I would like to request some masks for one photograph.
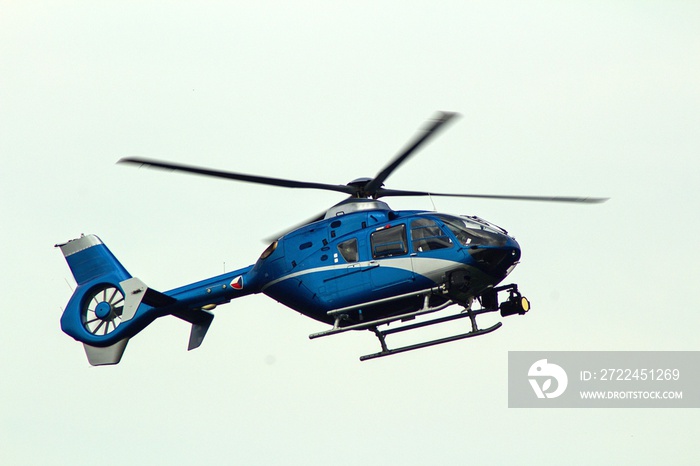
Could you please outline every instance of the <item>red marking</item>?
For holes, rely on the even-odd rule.
[[[230,286],[235,289],[239,290],[243,289],[243,281],[242,276],[238,276],[231,281]]]

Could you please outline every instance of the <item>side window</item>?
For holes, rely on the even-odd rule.
[[[426,218],[414,220],[411,223],[412,252],[421,252],[446,248],[451,248],[453,244],[449,237],[447,237],[439,226],[433,220]]]
[[[353,239],[349,240],[343,242],[338,245],[338,249],[340,253],[347,263],[358,262],[358,252],[357,239]]]
[[[371,240],[372,254],[374,258],[378,258],[406,254],[407,250],[406,229],[405,225],[400,225],[376,231],[371,234]]]

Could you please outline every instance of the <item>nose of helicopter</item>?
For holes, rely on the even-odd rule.
[[[476,245],[468,248],[468,254],[476,261],[476,266],[486,273],[500,279],[505,278],[513,269],[520,259],[521,255],[521,250],[519,244],[512,238],[504,234],[499,245]]]

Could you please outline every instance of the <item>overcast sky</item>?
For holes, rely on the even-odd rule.
[[[290,465],[363,464],[695,464],[698,457],[698,409],[509,409],[507,405],[507,355],[515,350],[697,350],[700,315],[696,298],[700,252],[693,242],[699,235],[700,5],[696,2],[313,2],[41,2],[0,0],[0,197],[3,318],[0,327],[0,464],[286,464]],[[187,353],[188,325],[171,317],[158,320],[130,342],[120,366],[90,368],[81,345],[59,331],[59,319],[74,282],[56,244],[89,232],[99,235],[131,273],[155,289],[166,290],[253,263],[265,247],[263,240],[343,199],[340,193],[278,189],[114,164],[122,156],[142,156],[276,177],[341,184],[362,176],[373,176],[436,110],[459,111],[463,116],[386,180],[389,188],[468,193],[609,196],[607,204],[589,206],[434,198],[438,211],[481,216],[506,228],[523,246],[522,261],[510,277],[533,304],[528,316],[506,318],[501,330],[486,336],[360,364],[357,356],[379,350],[369,331],[310,341],[307,336],[325,327],[259,294],[218,308],[212,328],[200,349]],[[394,209],[434,209],[429,198],[389,200]],[[485,316],[482,323],[490,325],[500,317]]]

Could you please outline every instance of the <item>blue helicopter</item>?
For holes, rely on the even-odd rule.
[[[129,340],[157,318],[172,315],[191,324],[189,351],[200,346],[214,317],[213,308],[247,295],[262,293],[307,316],[330,326],[326,330],[310,335],[311,339],[357,330],[369,330],[377,336],[381,351],[359,357],[366,360],[486,334],[500,328],[501,322],[487,328],[479,328],[475,318],[481,314],[499,311],[502,317],[526,314],[531,305],[515,284],[499,285],[520,261],[521,247],[505,230],[481,218],[415,210],[395,211],[379,198],[402,196],[439,196],[588,203],[604,202],[605,198],[478,195],[397,190],[384,188],[384,181],[422,145],[454,118],[456,113],[438,113],[374,178],[361,178],[344,185],[336,185],[257,176],[139,158],[124,158],[118,162],[280,187],[329,190],[347,194],[347,198],[322,214],[283,234],[265,249],[255,264],[237,270],[164,292],[155,291],[129,273],[96,235],[87,235],[56,246],[61,249],[78,285],[61,316],[61,328],[66,334],[83,343],[90,365],[118,364]],[[395,348],[387,345],[388,335],[466,318],[471,324],[466,332]],[[454,305],[458,308],[455,312],[423,320],[418,317],[444,310]]]

